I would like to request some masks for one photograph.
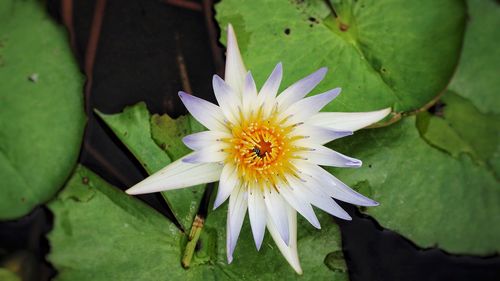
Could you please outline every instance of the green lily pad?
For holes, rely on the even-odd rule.
[[[422,247],[431,247],[436,246],[454,254],[478,254],[487,255],[500,251],[500,241],[498,237],[500,226],[497,222],[500,218],[500,185],[494,173],[485,165],[479,162],[482,148],[465,137],[462,126],[454,127],[438,118],[448,120],[446,112],[453,111],[453,102],[444,108],[444,117],[424,117],[431,118],[427,127],[419,125],[420,133],[415,126],[416,117],[408,117],[391,126],[375,130],[365,130],[358,132],[355,136],[334,142],[334,149],[363,160],[364,164],[361,169],[331,169],[333,174],[379,202],[380,206],[362,210],[372,216],[383,226],[398,232]],[[482,124],[477,124],[476,137],[490,139],[492,134],[480,135]],[[474,126],[466,129],[474,131]],[[473,120],[480,117],[467,117]]]
[[[174,224],[145,204],[110,185],[90,171],[79,166],[65,188],[48,206],[55,215],[53,229],[48,237],[51,245],[51,252],[47,258],[58,270],[57,280],[158,280],[171,278],[174,273],[172,269],[176,268],[179,263],[180,239],[182,234]]]
[[[432,0],[413,1],[397,0],[341,0],[327,1],[317,0],[295,1],[278,1],[260,0],[243,3],[237,0],[222,0],[216,7],[216,18],[224,34],[228,23],[232,23],[235,29],[244,61],[261,86],[277,62],[282,61],[285,73],[282,86],[287,86],[322,66],[330,67],[330,72],[315,92],[320,92],[337,87],[343,87],[343,94],[323,110],[327,111],[364,111],[392,107],[394,112],[408,112],[422,107],[444,90],[453,73],[459,57],[465,25],[465,5],[463,1],[451,0],[436,1]],[[329,6],[330,1],[338,16],[334,17]]]
[[[139,161],[149,174],[156,172],[170,163],[191,152],[181,141],[182,137],[193,132],[193,128],[200,129],[191,121],[192,117],[181,117],[175,120],[165,115],[161,116],[157,115],[151,116],[145,104],[141,103],[125,108],[122,113],[108,115],[98,112],[98,114]],[[199,204],[204,191],[202,186],[198,186],[190,189],[179,189],[161,193],[177,219],[185,229],[190,229],[194,217],[198,209]]]
[[[55,213],[54,227],[48,238],[52,249],[48,257],[58,271],[57,280],[127,280],[319,280],[347,280],[346,267],[342,262],[339,232],[331,217],[323,214],[319,216],[323,226],[321,231],[315,229],[303,220],[299,220],[299,253],[304,271],[302,276],[296,275],[292,269],[286,262],[268,235],[264,241],[261,251],[256,252],[248,222],[245,224],[236,249],[234,262],[228,266],[225,255],[225,227],[226,205],[209,215],[195,258],[197,262],[188,269],[181,268],[182,243],[185,237],[175,226],[164,217],[140,201],[111,186],[89,170],[79,167],[65,188],[48,207]]]
[[[7,281],[21,281],[21,279],[14,273],[4,268],[0,268],[0,280]]]
[[[0,2],[0,172],[2,196],[0,196],[0,219],[14,219],[22,216],[31,211],[33,207],[50,199],[63,184],[72,171],[77,159],[81,143],[85,120],[82,94],[83,78],[68,45],[66,31],[55,23],[46,12],[42,2],[34,0],[20,1],[6,0]]]
[[[500,89],[500,79],[498,79],[500,72],[500,50],[499,46],[500,30],[500,6],[498,1],[490,0],[473,0],[467,1],[468,7],[468,23],[464,41],[464,44],[458,68],[449,88],[464,97],[470,100],[481,112],[499,114],[500,112],[500,99],[498,96],[498,89]]]

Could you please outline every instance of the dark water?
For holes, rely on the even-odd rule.
[[[89,105],[106,113],[117,113],[126,106],[145,100],[150,111],[157,113],[167,113],[174,116],[186,113],[177,96],[177,91],[186,88],[186,78],[181,75],[183,67],[178,58],[183,58],[189,86],[195,95],[210,100],[214,99],[211,89],[211,78],[216,70],[217,61],[213,55],[203,12],[180,8],[165,4],[158,0],[108,0],[106,4],[92,74],[93,79],[90,91]],[[338,221],[341,228],[345,255],[352,281],[385,280],[500,280],[500,257],[453,256],[436,249],[420,249],[396,233],[381,228],[374,220],[360,214],[354,207],[343,204],[354,219],[350,222]],[[45,208],[40,207],[22,220],[0,223],[0,258],[15,258],[24,262],[26,280],[47,280],[56,273],[43,259],[50,249],[44,235],[52,226],[52,214]],[[106,126],[92,114],[89,119],[80,161],[113,184],[123,189],[144,178],[145,172]],[[80,63],[83,72],[87,70],[84,57],[87,51],[96,1],[78,0],[73,2],[74,38],[75,55]],[[140,198],[170,218],[170,212],[158,195],[145,195]],[[62,20],[59,1],[48,1],[50,11],[56,19]]]

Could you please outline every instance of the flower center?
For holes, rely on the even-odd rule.
[[[258,157],[263,158],[267,156],[268,154],[272,153],[273,148],[272,147],[272,143],[265,141],[260,141],[259,143],[254,145],[253,151]]]
[[[245,122],[231,128],[233,137],[230,141],[232,147],[228,151],[228,157],[227,162],[231,162],[236,165],[238,176],[244,182],[248,183],[253,182],[261,184],[266,183],[273,185],[280,179],[284,179],[285,173],[294,173],[294,168],[289,160],[293,157],[293,153],[298,149],[293,144],[294,138],[289,137],[292,126],[283,127],[272,118],[267,120],[260,120],[254,117],[254,120]]]

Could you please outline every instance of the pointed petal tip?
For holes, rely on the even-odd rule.
[[[372,111],[371,113],[373,113],[373,121],[372,119],[370,125],[375,123],[378,122],[386,117],[392,112],[392,108],[390,107],[389,107],[376,111]],[[369,113],[371,112],[367,112]]]
[[[352,217],[346,212],[345,211],[341,214],[337,214],[336,217],[337,217],[344,220],[348,221],[352,221]]]
[[[196,159],[196,155],[191,155],[193,156],[188,156],[182,159],[182,162],[190,164],[194,164],[197,163]]]
[[[359,206],[368,207],[375,207],[380,205],[380,203],[376,201],[361,194],[358,194],[358,202],[351,203]]]
[[[311,225],[317,229],[321,229],[321,225],[315,213],[314,212],[313,210],[312,212],[312,216],[306,217],[303,215],[305,219],[306,218],[311,224]]]
[[[369,207],[375,207],[380,205],[380,203],[362,195],[358,195],[360,196],[356,198],[357,200],[357,202],[348,202],[350,203],[358,206]]]
[[[142,182],[140,182],[126,190],[125,191],[126,194],[133,195],[137,195],[146,193],[150,193],[150,192],[142,190],[145,188],[138,185]]]
[[[218,78],[221,78],[216,74],[214,74],[212,78],[212,84],[215,85],[218,83]]]
[[[227,29],[227,46],[226,46],[229,50],[230,46],[232,48],[237,48],[239,52],[239,49],[237,43],[236,35],[233,27],[232,24],[229,23]],[[233,45],[234,43],[234,47]]]
[[[190,147],[191,141],[192,143],[192,138],[194,138],[190,135],[186,135],[188,136],[184,136],[181,140],[185,146]]]
[[[188,93],[183,91],[179,91],[178,94],[179,98],[184,102],[184,100],[194,97],[192,95]]]
[[[358,168],[362,166],[362,161],[357,159],[351,159],[353,160],[349,160],[351,161],[345,164],[347,167]]]
[[[214,210],[221,206],[225,201],[226,200],[221,200],[221,197],[217,197],[214,202],[213,210]]]
[[[130,195],[134,195],[135,194],[132,188],[130,188],[126,190],[125,189],[125,193]]]
[[[252,74],[250,70],[249,69],[246,73],[245,80],[246,85],[248,85],[248,83],[253,82],[253,78]]]
[[[221,91],[219,90],[223,89],[225,82],[221,77],[216,74],[214,74],[212,80],[212,86],[214,90],[214,92]]]
[[[325,93],[327,94],[329,99],[332,100],[336,98],[341,92],[341,88],[335,88]]]
[[[283,233],[282,236],[283,241],[288,248],[290,245],[290,239],[288,231],[283,237]]]
[[[318,79],[320,81],[322,81],[326,75],[327,71],[328,73],[328,68],[326,67],[322,67],[310,75],[310,77],[314,77]]]
[[[302,275],[303,273],[303,269],[302,271],[301,265],[299,260],[297,251],[295,249],[295,253],[294,253],[291,261],[289,261],[289,263],[298,275]]]
[[[392,108],[390,107],[388,107],[379,111],[382,113],[385,113],[385,116],[384,117],[390,113],[392,112]]]
[[[255,243],[257,251],[260,251],[262,245],[262,241],[258,242],[256,241]]]

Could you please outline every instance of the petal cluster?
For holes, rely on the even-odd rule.
[[[291,85],[278,95],[283,73],[282,63],[278,63],[261,89],[257,89],[251,73],[244,66],[232,26],[228,25],[226,72],[224,79],[214,75],[213,87],[218,106],[183,92],[178,95],[190,113],[209,130],[184,137],[183,142],[194,151],[127,190],[130,195],[182,188],[204,183],[219,181],[218,191],[214,204],[215,209],[229,198],[227,221],[227,260],[231,262],[240,231],[247,212],[249,217],[256,248],[260,249],[267,228],[283,255],[298,274],[302,273],[297,252],[297,211],[316,228],[321,228],[312,205],[332,215],[347,220],[352,219],[332,198],[362,206],[374,206],[378,203],[354,191],[320,166],[327,166],[352,168],[361,166],[361,161],[332,150],[323,145],[333,140],[350,135],[355,131],[380,120],[389,113],[390,109],[360,113],[324,113],[319,111],[338,96],[341,90],[337,88],[312,96],[307,96],[326,75],[327,69],[322,68]]]

